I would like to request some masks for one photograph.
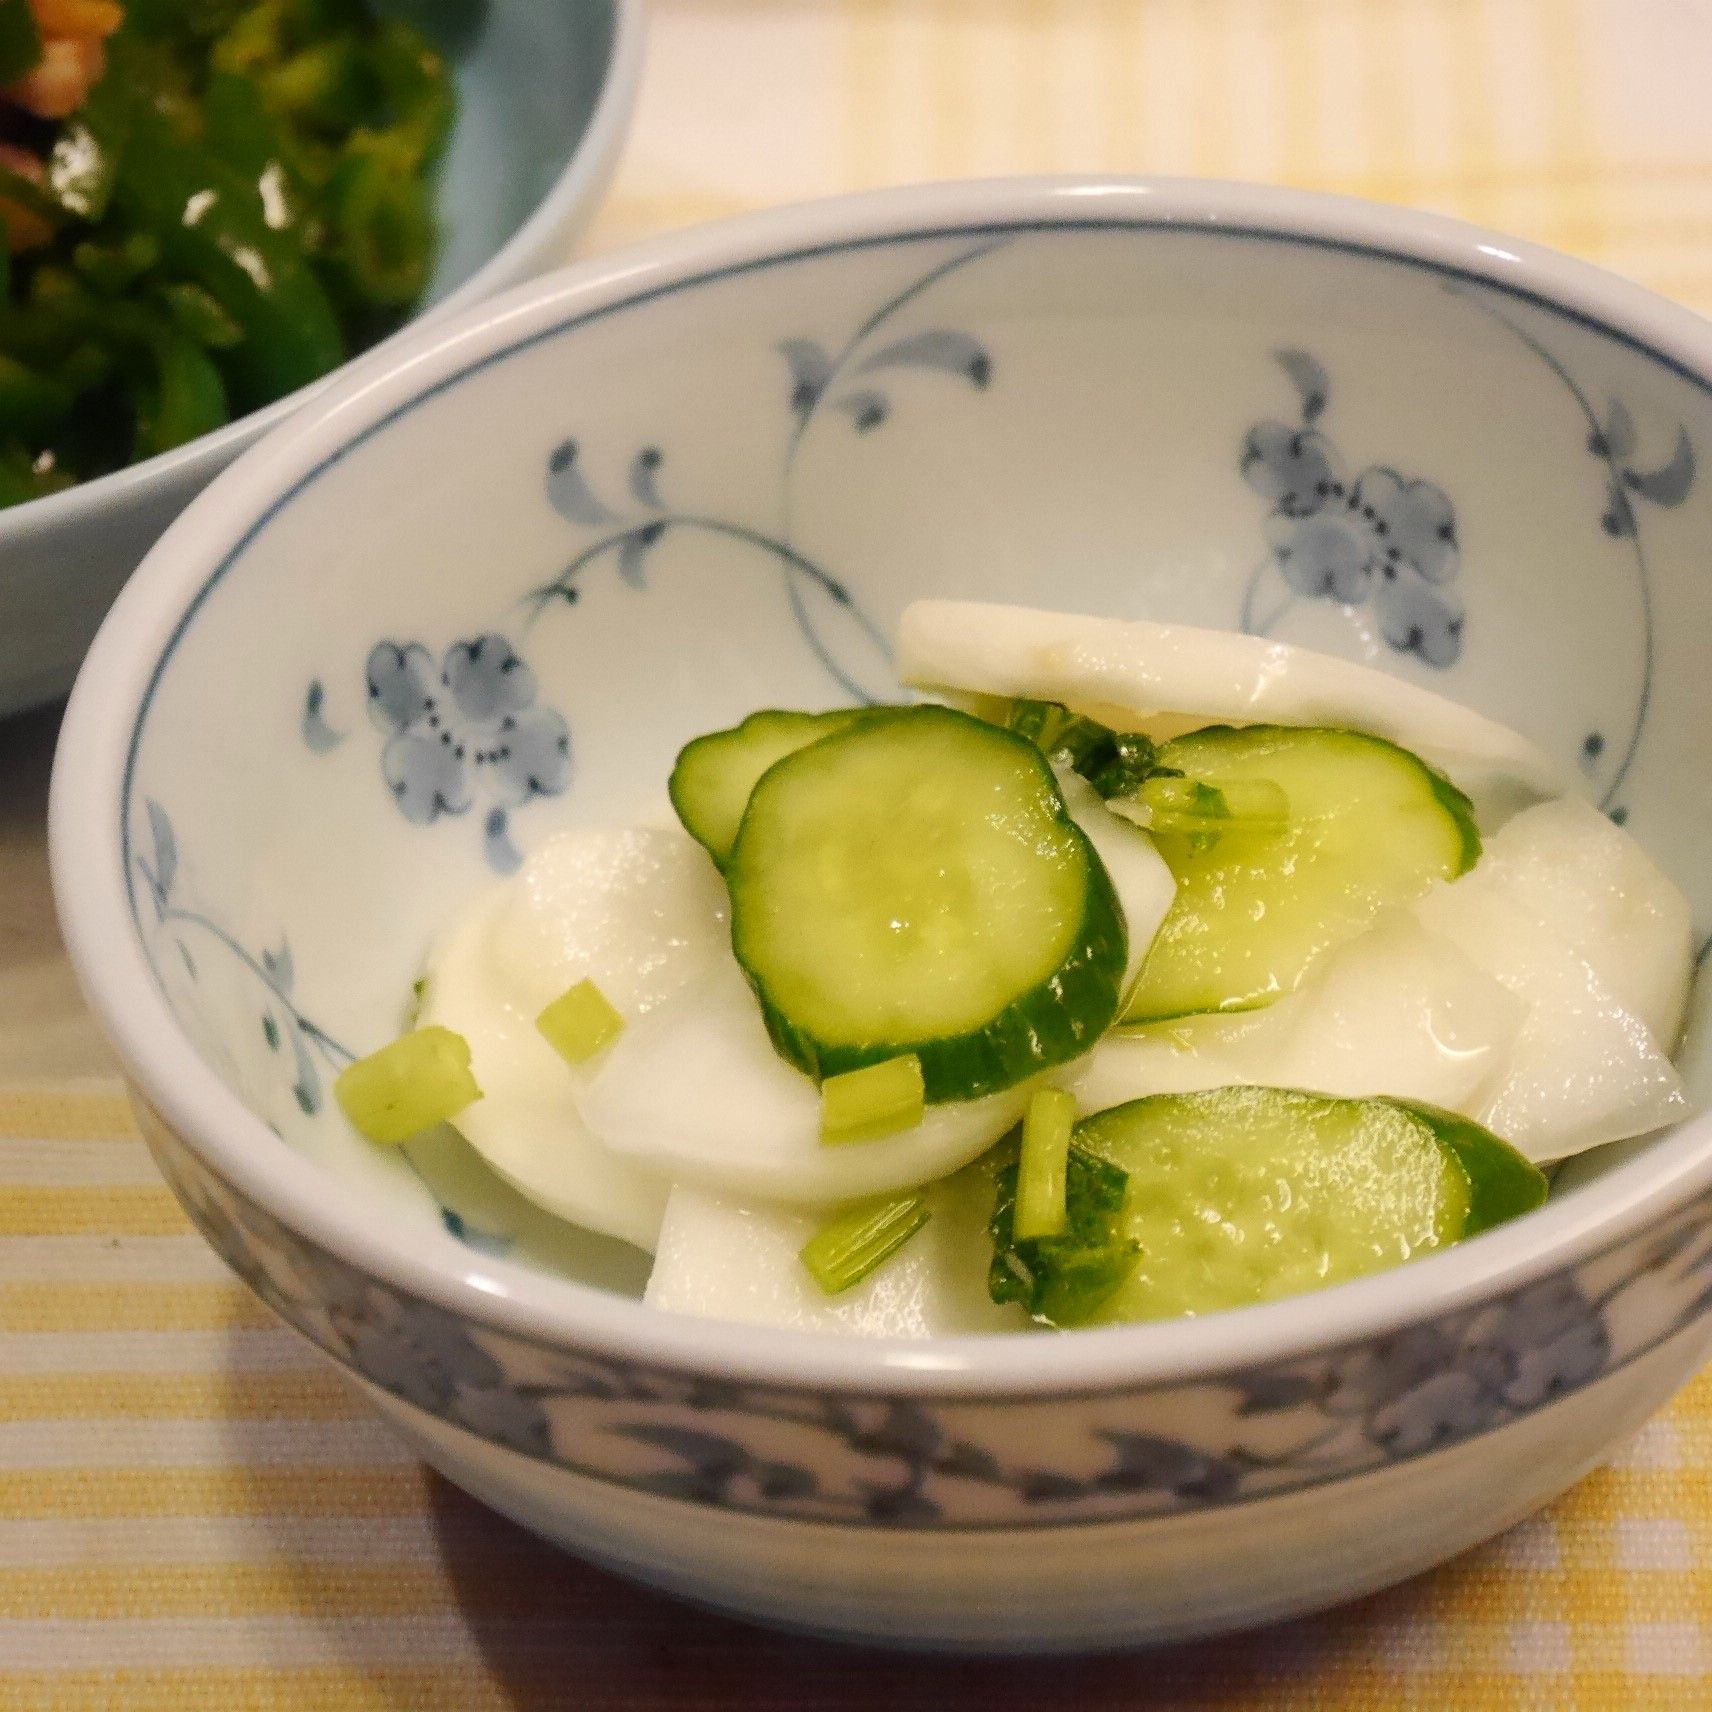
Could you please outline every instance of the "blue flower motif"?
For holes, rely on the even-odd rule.
[[[1503,1384],[1507,1370],[1502,1354],[1484,1345],[1467,1343],[1441,1322],[1412,1327],[1353,1351],[1333,1366],[1323,1405],[1329,1416],[1358,1419],[1364,1436],[1390,1458],[1406,1458],[1485,1430],[1504,1413]]]
[[[1458,547],[1453,504],[1439,487],[1376,464],[1350,480],[1333,442],[1314,425],[1326,405],[1325,372],[1300,353],[1286,353],[1297,365],[1285,364],[1303,397],[1303,424],[1261,421],[1247,435],[1240,465],[1244,480],[1272,506],[1264,531],[1279,573],[1294,596],[1330,599],[1350,607],[1372,603],[1381,636],[1394,649],[1415,654],[1433,666],[1448,667],[1460,656],[1464,618],[1461,604],[1448,587],[1458,570]]]
[[[1611,1361],[1611,1337],[1600,1313],[1573,1276],[1566,1274],[1537,1284],[1486,1312],[1472,1329],[1471,1343],[1500,1357],[1505,1371],[1501,1387],[1506,1403],[1518,1411],[1536,1408],[1558,1395],[1581,1388],[1599,1376]]]
[[[441,815],[462,815],[482,796],[505,810],[565,790],[570,774],[570,739],[565,721],[555,710],[536,706],[536,676],[502,634],[490,633],[450,646],[437,671],[429,651],[419,643],[380,642],[370,653],[366,669],[368,710],[375,726],[389,736],[382,758],[383,773],[403,815],[414,824],[428,825]]]

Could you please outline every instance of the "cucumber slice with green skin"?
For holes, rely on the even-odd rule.
[[[726,869],[732,905],[732,941],[780,1056],[819,1079],[910,1052],[920,1060],[928,1103],[972,1099],[1007,1088],[1089,1049],[1116,1017],[1125,976],[1127,936],[1123,913],[1103,863],[1069,814],[1045,756],[1021,737],[945,707],[879,710],[773,765],[754,788]]]
[[[1196,1315],[1272,1300],[1370,1274],[1450,1244],[1540,1205],[1548,1187],[1542,1174],[1498,1137],[1455,1115],[1390,1099],[1342,1100],[1295,1090],[1238,1087],[1142,1099],[1098,1113],[1077,1125],[1075,1145],[1128,1173],[1120,1230],[1139,1247],[1138,1257],[1122,1281],[1081,1323],[1108,1323]]]
[[[1292,992],[1321,955],[1366,929],[1384,906],[1413,903],[1437,880],[1454,878],[1474,866],[1482,849],[1471,804],[1457,789],[1413,754],[1381,738],[1336,729],[1254,726],[1206,728],[1161,745],[1159,763],[1215,788],[1265,780],[1281,789],[1290,809],[1283,831],[1241,830],[1214,837],[1156,833],[1156,842],[1178,884],[1177,896],[1156,938],[1123,1020],[1139,1024],[1197,1013],[1254,1009]]]
[[[669,795],[680,822],[722,868],[727,861],[751,793],[759,778],[780,759],[849,725],[866,710],[848,709],[817,713],[769,709],[751,714],[736,727],[695,738],[679,752],[669,782]]]
[[[1469,1181],[1470,1201],[1468,1218],[1460,1236],[1469,1237],[1543,1204],[1550,1186],[1542,1171],[1516,1148],[1463,1115],[1419,1102],[1392,1102],[1428,1124],[1442,1149],[1455,1158]]]

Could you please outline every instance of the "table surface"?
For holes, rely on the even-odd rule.
[[[1626,1452],[1549,1512],[1443,1570],[1350,1609],[1242,1639],[1136,1657],[1026,1665],[910,1661],[786,1639],[678,1608],[544,1549],[426,1473],[202,1251],[153,1175],[119,1098],[112,1060],[80,1001],[53,924],[42,828],[56,711],[0,725],[0,1707],[640,1707],[1076,1706],[1689,1708],[1712,1704],[1712,1382],[1699,1381]],[[624,170],[585,248],[827,191],[936,177],[1085,169],[1226,175],[1342,190],[1460,214],[1600,260],[1694,306],[1712,310],[1712,5],[1651,0],[655,0],[646,87]]]

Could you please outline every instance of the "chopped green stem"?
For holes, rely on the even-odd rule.
[[[799,1252],[802,1262],[824,1292],[834,1296],[862,1281],[899,1251],[929,1220],[930,1215],[923,1196],[912,1194],[879,1201],[860,1202],[840,1212],[812,1236]]]
[[[1032,1098],[1024,1120],[1019,1163],[1014,1233],[1017,1240],[1030,1240],[1061,1235],[1067,1221],[1067,1169],[1070,1140],[1075,1120],[1075,1098],[1064,1090],[1053,1088],[1039,1090]]]
[[[673,513],[619,529],[584,548],[552,582],[534,590],[526,599],[530,610],[526,625],[532,625],[555,599],[571,603],[579,597],[575,579],[587,567],[604,556],[619,553],[629,542],[649,547],[668,529],[692,530],[733,540],[771,556],[782,566],[794,594],[800,580],[815,585],[831,602],[846,609],[884,658],[890,658],[886,640],[870,618],[856,605],[847,587],[785,541],[747,527],[709,516]],[[813,649],[830,676],[856,701],[869,704],[873,698],[832,657],[811,628],[807,630]]]
[[[1004,1166],[995,1177],[995,1205],[989,1229],[994,1249],[988,1277],[988,1293],[995,1303],[1019,1303],[1039,1322],[1067,1326],[1088,1319],[1124,1282],[1136,1265],[1140,1247],[1122,1226],[1129,1175],[1119,1166],[1073,1142],[1069,1147],[1065,1171],[1066,1222],[1059,1234],[1033,1239],[1020,1236],[1015,1226],[1021,1165]]]
[[[1120,732],[1055,702],[1025,699],[997,703],[995,721],[1033,742],[1056,764],[1072,768],[1106,798],[1129,796],[1157,770],[1157,746],[1142,733]],[[979,717],[994,717],[984,711]]]
[[[438,1025],[414,1030],[344,1069],[334,1083],[335,1096],[350,1122],[369,1140],[384,1144],[401,1143],[450,1118],[482,1096],[470,1069],[470,1048],[462,1036]]]
[[[1194,837],[1214,837],[1230,832],[1277,834],[1289,825],[1289,800],[1282,788],[1270,779],[1230,780],[1219,787],[1188,777],[1155,776],[1144,779],[1132,795],[1110,800],[1107,805],[1119,815],[1160,834],[1185,834]]]
[[[828,1078],[822,1083],[821,1139],[832,1145],[881,1139],[921,1123],[925,1107],[925,1085],[920,1058],[913,1054],[906,1054]]]
[[[575,983],[541,1012],[535,1021],[539,1032],[569,1064],[580,1065],[591,1059],[617,1038],[626,1025],[623,1017],[592,980],[585,978]]]

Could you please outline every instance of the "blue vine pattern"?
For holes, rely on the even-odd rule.
[[[1587,732],[1581,747],[1582,766],[1591,776],[1605,766],[1613,752],[1617,758],[1601,790],[1600,805],[1618,825],[1627,819],[1627,809],[1619,800],[1642,743],[1650,712],[1656,663],[1657,640],[1651,579],[1637,500],[1669,509],[1682,505],[1692,491],[1697,471],[1696,455],[1686,429],[1679,425],[1671,454],[1660,464],[1637,461],[1638,442],[1633,416],[1622,400],[1612,397],[1602,414],[1559,357],[1487,293],[1449,282],[1444,289],[1450,294],[1465,298],[1537,356],[1568,392],[1587,425],[1586,452],[1600,463],[1602,479],[1600,527],[1608,536],[1631,544],[1642,637],[1641,685],[1627,737],[1614,747],[1600,731]]]
[[[778,563],[793,595],[793,611],[805,640],[844,694],[864,703],[876,699],[838,658],[809,618],[801,587],[804,583],[850,617],[882,663],[888,656],[884,638],[843,583],[778,536],[718,517],[668,509],[657,484],[665,456],[656,446],[643,447],[631,458],[629,488],[634,504],[621,512],[599,498],[581,467],[580,449],[574,441],[564,441],[549,455],[546,484],[549,501],[567,521],[604,530],[596,540],[584,547],[554,579],[529,593],[526,633],[550,607],[578,603],[583,575],[600,561],[610,558],[620,579],[636,591],[646,587],[648,558],[669,536],[699,534],[737,542]]]
[[[179,961],[192,983],[201,981],[202,966],[188,941],[198,940],[206,956],[210,949],[231,960],[255,985],[258,1001],[257,1024],[269,1053],[276,1056],[298,1111],[310,1118],[326,1109],[327,1084],[358,1056],[308,1015],[294,997],[296,965],[288,938],[282,937],[277,951],[266,947],[255,953],[209,913],[184,902],[179,842],[169,815],[156,800],[145,802],[148,853],[133,858],[152,906],[156,926],[169,935]],[[488,1254],[505,1254],[512,1246],[509,1233],[474,1223],[461,1212],[443,1203],[407,1146],[399,1155],[436,1201],[444,1229],[466,1245]]]
[[[1465,617],[1451,588],[1460,564],[1453,503],[1438,486],[1376,463],[1350,479],[1337,448],[1318,424],[1330,400],[1330,381],[1323,364],[1304,350],[1284,349],[1273,354],[1298,395],[1299,421],[1265,420],[1251,428],[1244,443],[1240,467],[1246,483],[1272,505],[1264,526],[1270,551],[1250,578],[1242,603],[1241,628],[1266,635],[1298,599],[1326,598],[1351,609],[1372,602],[1380,636],[1395,651],[1412,654],[1440,670],[1453,666],[1461,654]],[[1264,616],[1259,605],[1269,569],[1284,585],[1282,595]]]
[[[659,486],[666,455],[658,445],[643,446],[629,460],[625,499],[603,497],[589,478],[579,442],[565,439],[549,456],[545,483],[549,501],[562,517],[579,528],[603,531],[552,580],[529,594],[530,626],[553,604],[575,605],[584,572],[609,556],[621,580],[634,589],[645,588],[647,559],[669,536],[700,533],[738,542],[777,564],[797,631],[840,692],[862,703],[877,697],[858,669],[845,660],[815,613],[817,597],[834,613],[849,619],[881,682],[891,658],[885,637],[840,579],[792,545],[794,481],[802,444],[824,408],[839,413],[857,434],[869,434],[892,420],[896,405],[886,379],[911,370],[958,379],[983,392],[993,381],[993,358],[984,344],[966,331],[934,326],[876,344],[876,337],[897,315],[947,277],[999,248],[1000,239],[965,248],[912,280],[873,311],[835,353],[810,337],[788,337],[777,346],[788,370],[787,406],[793,417],[781,478],[780,528],[775,533],[727,519],[672,509]]]
[[[332,728],[325,715],[326,693],[324,683],[318,678],[311,681],[300,718],[300,732],[305,745],[314,753],[320,755],[329,754],[344,742],[348,733]]]
[[[157,926],[170,931],[181,962],[192,981],[200,980],[200,968],[186,938],[193,933],[237,961],[254,979],[264,995],[258,1023],[269,1050],[279,1055],[290,1045],[291,1093],[301,1113],[313,1117],[324,1105],[324,1073],[338,1074],[355,1056],[302,1012],[292,997],[296,968],[288,939],[282,939],[279,949],[252,954],[219,921],[179,901],[180,859],[178,841],[167,812],[152,799],[145,803],[151,855],[134,857],[153,907]]]

